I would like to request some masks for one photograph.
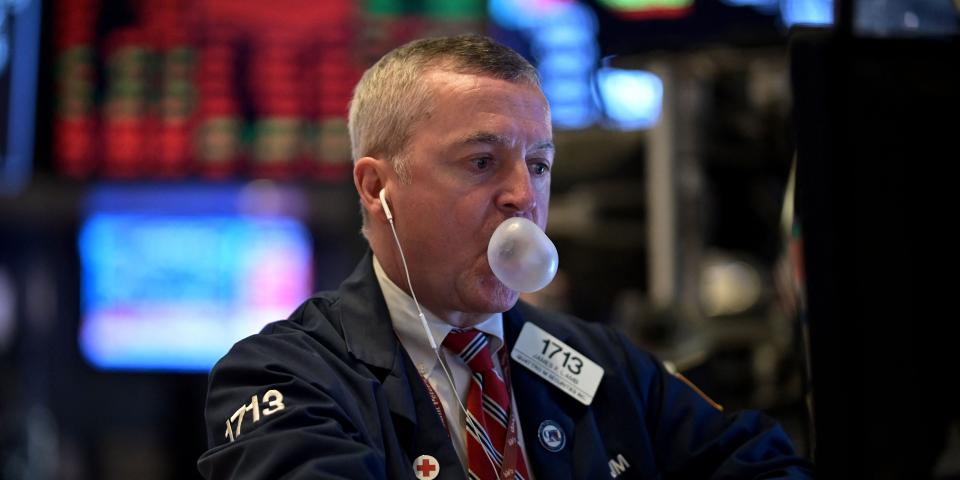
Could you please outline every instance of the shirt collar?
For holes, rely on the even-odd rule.
[[[401,343],[408,352],[422,374],[428,373],[436,362],[436,358],[424,333],[413,298],[400,288],[387,276],[375,255],[373,261],[374,272],[379,283],[389,312],[394,329]],[[504,344],[503,313],[495,313],[473,327],[487,334],[493,354]],[[427,309],[421,306],[429,328],[439,347],[447,335],[454,327],[442,320]]]

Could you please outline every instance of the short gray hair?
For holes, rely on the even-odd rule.
[[[356,87],[350,104],[348,124],[353,161],[366,156],[380,156],[391,162],[402,182],[409,179],[405,165],[404,154],[414,125],[428,113],[431,107],[428,88],[422,80],[423,74],[433,68],[456,73],[482,75],[507,81],[540,85],[539,75],[534,67],[515,51],[487,37],[478,35],[463,35],[451,37],[429,38],[412,41],[389,52],[365,72]]]

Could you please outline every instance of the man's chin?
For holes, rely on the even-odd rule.
[[[508,288],[498,281],[486,288],[482,288],[477,294],[471,307],[476,310],[476,313],[484,313],[491,314],[504,312],[510,309],[516,304],[519,299],[519,292]]]
[[[496,296],[496,301],[494,302],[495,308],[497,312],[504,312],[512,308],[518,301],[520,296],[518,292],[503,286]]]

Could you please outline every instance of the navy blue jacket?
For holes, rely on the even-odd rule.
[[[440,465],[439,479],[465,479],[464,471],[421,377],[396,337],[368,255],[337,291],[314,295],[286,320],[268,325],[261,333],[239,341],[211,372],[205,413],[210,449],[201,456],[197,467],[206,479],[276,479],[281,478],[414,479],[413,460],[424,454],[432,455]],[[589,408],[511,360],[512,384],[533,475],[539,480],[611,478],[631,479],[716,478],[807,478],[812,476],[810,463],[795,454],[788,438],[776,423],[756,412],[724,415],[684,382],[666,372],[661,363],[610,328],[535,309],[521,302],[504,315],[506,343],[512,347],[524,322],[532,322],[599,364],[605,373]],[[567,436],[562,450],[553,453],[542,446],[537,430],[546,419],[557,423]]]

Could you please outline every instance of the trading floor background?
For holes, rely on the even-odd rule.
[[[346,128],[347,103],[360,74],[386,51],[417,37],[463,33],[485,33],[521,52],[538,68],[551,107],[557,148],[548,232],[560,251],[560,272],[552,284],[525,300],[619,328],[682,372],[727,409],[759,408],[781,421],[801,452],[815,458],[826,478],[960,478],[960,435],[955,398],[945,392],[956,360],[942,325],[952,315],[946,291],[919,267],[944,263],[954,247],[936,242],[949,218],[945,166],[956,158],[954,115],[959,111],[958,1],[700,0],[357,0],[238,2],[230,0],[0,0],[0,479],[198,479],[195,462],[206,446],[202,415],[207,370],[235,341],[288,314],[312,292],[336,287],[364,252]]]

